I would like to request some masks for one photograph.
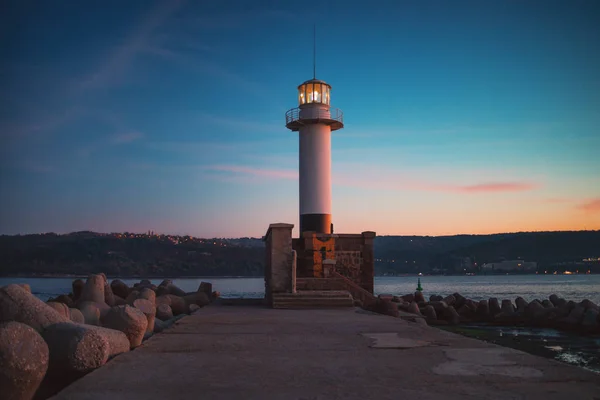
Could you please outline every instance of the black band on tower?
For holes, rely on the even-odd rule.
[[[311,231],[318,233],[322,233],[331,234],[331,214],[302,214],[300,217],[300,232]]]

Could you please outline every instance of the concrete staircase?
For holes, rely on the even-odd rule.
[[[273,293],[272,297],[273,301],[273,308],[286,309],[300,309],[323,308],[353,307],[353,298],[348,291],[335,291],[330,290],[326,291],[299,291],[296,293]]]

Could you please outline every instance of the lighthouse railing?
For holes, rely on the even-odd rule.
[[[328,120],[332,120],[337,121],[343,124],[343,113],[340,109],[334,108],[326,109],[322,109],[318,108],[318,109],[311,110],[311,120],[316,119]],[[296,107],[291,109],[286,112],[286,125],[303,119],[300,116],[300,108]]]

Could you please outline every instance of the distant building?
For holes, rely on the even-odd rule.
[[[528,262],[521,260],[505,260],[500,262],[488,263],[482,265],[482,271],[487,272],[501,271],[504,272],[513,271],[530,272],[534,272],[537,268],[537,262]]]

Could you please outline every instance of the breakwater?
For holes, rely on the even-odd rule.
[[[14,399],[47,398],[69,384],[101,366],[114,357],[134,349],[155,333],[161,332],[183,316],[197,312],[218,295],[209,282],[201,282],[196,291],[186,292],[166,279],[157,286],[146,279],[130,287],[119,279],[109,282],[104,274],[89,275],[86,281],[77,279],[72,282],[72,292],[60,295],[45,302],[33,295],[28,284],[11,284],[0,288],[0,363],[3,367],[0,372],[0,384],[4,397]]]

